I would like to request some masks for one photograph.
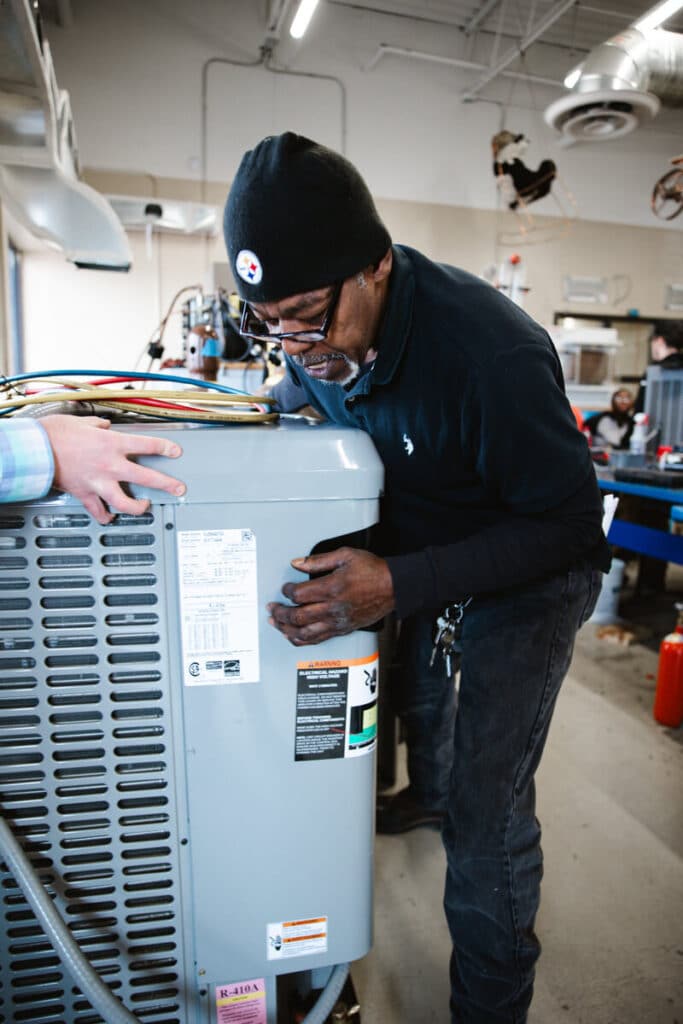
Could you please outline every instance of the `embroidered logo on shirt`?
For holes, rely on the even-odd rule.
[[[414,444],[411,438],[405,432],[402,438],[405,450],[410,457],[414,451]]]

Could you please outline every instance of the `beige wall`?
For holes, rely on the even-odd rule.
[[[569,308],[562,296],[562,277],[568,274],[623,278],[610,287],[612,304],[605,306],[575,305],[574,312],[623,315],[634,307],[644,316],[672,315],[662,307],[666,282],[683,281],[683,236],[680,232],[583,221],[570,224],[535,217],[534,224],[552,239],[538,244],[501,244],[501,238],[509,241],[520,224],[514,214],[393,200],[378,200],[378,206],[395,240],[414,246],[435,259],[454,263],[478,274],[517,250],[526,268],[528,287],[525,309],[542,323],[550,324],[555,311]],[[143,368],[147,360],[139,361],[149,338],[177,289],[197,282],[211,289],[214,263],[226,261],[222,236],[208,239],[155,234],[151,259],[147,258],[143,233],[130,234],[135,263],[129,275],[78,270],[49,250],[27,253],[24,263],[27,369],[44,369],[52,367]],[[103,192],[198,200],[198,183],[176,179],[154,179],[148,176],[89,172],[87,181]],[[631,330],[619,373],[639,372],[646,358],[645,333]],[[180,355],[180,315],[171,319],[166,338],[166,355]],[[206,199],[222,207],[226,186],[209,183]]]
[[[664,309],[665,284],[683,281],[683,232],[568,219],[539,217],[532,212],[528,223],[508,211],[495,212],[438,205],[379,200],[377,205],[395,240],[415,246],[437,260],[452,263],[480,275],[489,264],[499,265],[515,252],[521,256],[529,289],[524,301],[526,311],[544,325],[551,326],[555,312],[566,311],[595,316],[597,321],[610,314],[624,316],[633,308],[644,318],[674,317],[678,314]],[[622,345],[615,359],[615,376],[640,376],[648,360],[649,327],[636,323],[617,325]],[[563,297],[563,280],[566,275],[609,278],[608,304],[570,303]]]
[[[9,323],[10,313],[9,306],[7,266],[8,244],[8,239],[6,230],[2,204],[0,202],[0,369],[4,374],[12,369],[9,365]]]
[[[567,309],[568,305],[562,296],[562,279],[567,275],[627,278],[610,283],[611,304],[605,306],[584,304],[573,306],[574,312],[624,315],[633,307],[647,317],[671,315],[663,307],[665,283],[683,280],[683,233],[651,228],[631,227],[592,221],[576,221],[535,217],[526,243],[519,232],[520,220],[509,211],[493,212],[455,207],[380,200],[378,206],[395,239],[413,245],[438,260],[454,263],[478,275],[491,262],[497,263],[514,252],[520,253],[527,270],[528,293],[524,308],[541,323],[552,323],[553,312]],[[535,235],[551,240],[534,243]]]

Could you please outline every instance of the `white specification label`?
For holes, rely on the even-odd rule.
[[[258,605],[256,535],[249,529],[178,531],[178,554],[183,667],[183,677],[185,686],[259,682]]]
[[[274,923],[267,924],[267,960],[275,960],[327,952],[328,921],[326,916],[317,918]]]

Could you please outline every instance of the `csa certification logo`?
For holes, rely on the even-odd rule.
[[[256,285],[262,280],[263,272],[261,264],[257,256],[250,250],[243,249],[238,253],[235,263],[237,273],[247,283]]]

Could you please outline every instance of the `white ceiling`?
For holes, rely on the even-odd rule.
[[[652,7],[652,0],[341,0],[321,0],[306,36],[296,44],[287,32],[296,0],[104,0],[40,0],[44,15],[53,14],[46,26],[60,85],[71,93],[84,165],[183,179],[199,176],[205,151],[208,181],[229,181],[243,152],[261,136],[280,130],[296,130],[339,148],[360,164],[372,188],[379,196],[487,208],[496,196],[490,177],[490,138],[504,123],[530,137],[529,164],[549,155],[558,162],[585,217],[625,223],[650,222],[649,197],[654,183],[683,145],[681,108],[668,108],[623,139],[560,150],[554,132],[543,122],[543,110],[563,94],[563,78],[591,49],[622,30]],[[294,72],[292,77],[266,74],[262,67],[239,67],[256,61],[268,33],[268,15],[288,4],[274,58],[276,69]],[[475,96],[482,103],[461,102],[502,56],[537,37]],[[203,69],[211,62],[211,75],[205,75],[206,150],[200,138]],[[683,30],[683,13],[666,23],[667,30]],[[419,60],[405,56],[407,50],[422,52]],[[320,79],[312,89],[309,76]],[[564,8],[551,25],[551,15]]]
[[[463,95],[472,89],[476,99],[490,99],[504,103],[510,95],[510,82],[504,82],[510,73],[529,77],[529,81],[541,84],[555,82],[561,91],[565,75],[595,47],[623,30],[656,5],[654,0],[494,0],[337,0],[324,0],[316,14],[320,29],[324,27],[325,5],[346,11],[351,18],[355,12],[361,27],[364,13],[379,16],[386,24],[386,44],[391,45],[392,29],[411,25],[444,26],[444,40],[451,39],[449,56],[470,61],[487,68],[495,68],[505,56],[516,55],[505,63],[505,79],[498,73],[482,84],[490,76],[484,71],[470,71],[470,81]],[[683,134],[683,114],[680,109],[662,109],[656,121],[656,130]],[[661,26],[669,31],[683,32],[683,9]],[[542,100],[535,96],[535,103],[542,104]],[[553,96],[545,96],[545,102],[552,100]]]
[[[491,36],[501,33],[505,43],[518,42],[536,25],[541,23],[560,6],[558,0],[421,0],[326,0],[330,4],[404,18],[457,27],[466,35],[472,31]],[[541,42],[582,54],[626,27],[655,4],[643,0],[590,0],[586,3],[576,1],[542,33]],[[683,32],[683,10],[664,25],[668,30]]]
[[[324,32],[335,19],[330,17],[333,8],[345,14],[349,24],[357,24],[358,34],[362,36],[366,16],[371,15],[385,25],[385,44],[392,45],[392,30],[403,35],[413,22],[417,34],[420,28],[445,28],[443,42],[452,57],[470,60],[480,65],[493,66],[511,50],[519,48],[523,51],[506,65],[506,71],[552,78],[561,84],[565,76],[591,49],[627,27],[655,5],[655,0],[493,0],[322,0],[314,16],[314,33]],[[258,6],[254,0],[223,0],[221,7],[229,25],[231,16],[248,4],[261,7],[264,42],[269,18],[274,21],[282,14],[282,25],[288,25],[297,0],[262,0]],[[83,2],[90,4],[93,0],[38,0],[41,16],[46,23],[68,29],[84,11]],[[209,31],[212,5],[202,0],[193,11],[193,18],[200,21],[205,15]],[[664,24],[665,29],[683,33],[683,9]],[[277,52],[282,58],[290,48],[286,32],[281,32],[282,42]],[[482,98],[495,95],[496,78],[479,92]],[[350,37],[339,42],[340,47],[348,46]],[[152,0],[152,5],[163,9],[164,5]],[[475,85],[479,76],[473,74],[471,83]],[[178,4],[170,3],[169,15]]]

